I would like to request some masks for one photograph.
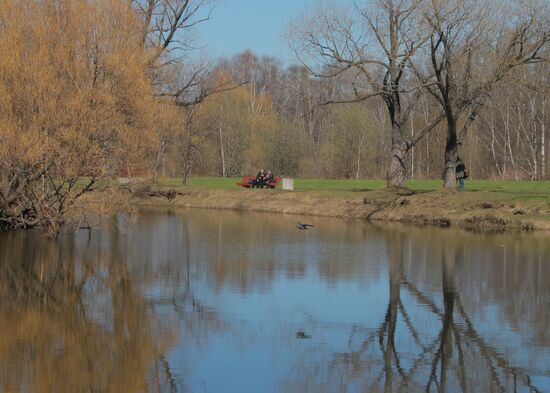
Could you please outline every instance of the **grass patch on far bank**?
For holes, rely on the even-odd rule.
[[[535,182],[525,181],[466,180],[466,194],[473,192],[487,193],[504,196],[517,200],[526,199],[550,199],[550,181],[541,181]],[[386,181],[378,179],[372,180],[319,179],[294,179],[294,185],[295,191],[351,192],[357,192],[382,189],[386,187]],[[163,178],[159,180],[159,185],[164,188],[182,189],[186,188],[195,189],[227,189],[236,190],[241,189],[236,183],[240,182],[242,178],[193,177],[189,179],[187,187],[183,185],[181,178]],[[434,191],[443,189],[441,180],[409,180],[406,184],[410,189],[422,191]]]
[[[332,191],[355,191],[376,189],[380,189],[384,188],[386,184],[385,180],[353,180],[331,179],[294,179],[294,187],[296,191],[319,190]],[[243,178],[225,178],[227,179],[212,177],[197,177],[188,179],[188,186],[184,186],[180,178],[163,178],[159,180],[159,186],[178,189],[186,187],[193,188],[216,189],[243,189],[237,185]]]
[[[170,205],[194,207],[263,211],[359,218],[369,217],[378,220],[430,223],[448,223],[478,227],[504,226],[518,228],[550,229],[550,182],[467,180],[465,193],[444,191],[442,180],[415,180],[406,182],[407,187],[420,192],[409,195],[387,188],[385,180],[339,180],[317,179],[294,179],[295,192],[287,192],[278,188],[274,190],[243,188],[237,185],[241,178],[226,179],[210,177],[190,178],[187,186],[178,178],[160,178],[155,188],[163,190],[173,189],[184,193],[185,197],[169,201]],[[163,202],[156,199],[152,201],[155,206]]]
[[[236,189],[241,188],[236,185],[242,178],[231,178],[203,177],[198,177],[194,178],[189,178],[186,186],[183,183],[181,178],[159,178],[159,185],[163,187],[178,189],[186,187],[194,188],[219,189]]]

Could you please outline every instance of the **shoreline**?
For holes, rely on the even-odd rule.
[[[185,208],[201,208],[291,214],[311,216],[345,218],[381,222],[397,222],[416,225],[446,227],[457,227],[468,230],[487,231],[512,229],[526,231],[539,230],[546,231],[550,230],[550,202],[538,200],[525,203],[509,200],[498,195],[467,191],[462,193],[446,191],[415,192],[407,189],[393,189],[363,190],[339,192],[329,191],[289,191],[258,189],[239,189],[233,190],[184,188],[177,191],[164,189],[163,190],[132,197],[131,205]]]

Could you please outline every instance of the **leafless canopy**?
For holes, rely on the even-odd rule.
[[[214,0],[130,0],[131,5],[136,9],[142,22],[141,40],[144,46],[153,48],[152,61],[155,61],[166,52],[179,51],[183,51],[195,49],[190,38],[194,26],[209,19],[213,10]]]

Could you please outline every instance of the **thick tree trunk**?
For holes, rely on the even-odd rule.
[[[404,187],[407,174],[407,160],[408,146],[399,126],[394,124],[392,128],[392,136],[391,159],[387,183],[388,187]]]
[[[457,133],[456,120],[447,118],[447,123],[448,129],[447,140],[445,150],[445,166],[443,176],[444,184],[444,188],[449,189],[453,189],[456,185],[456,165],[458,154]]]

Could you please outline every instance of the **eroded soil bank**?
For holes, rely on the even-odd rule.
[[[546,197],[533,200],[515,200],[495,193],[479,192],[466,192],[462,193],[445,191],[415,192],[405,189],[362,190],[341,192],[333,191],[301,191],[289,192],[278,190],[252,189],[225,190],[219,189],[189,189],[180,191],[164,190],[132,196],[132,204],[139,206],[163,206],[239,210],[360,219],[442,226],[456,226],[468,229],[495,229],[550,230],[550,203]]]

